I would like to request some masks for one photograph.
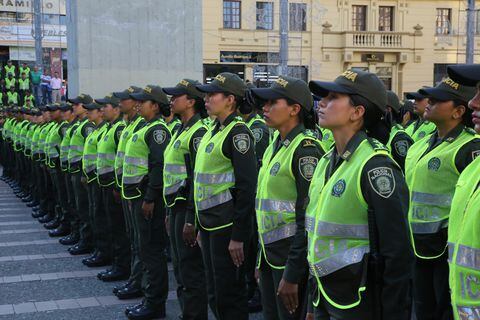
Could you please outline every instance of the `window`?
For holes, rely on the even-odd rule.
[[[241,27],[241,1],[225,0],[223,2],[223,26],[224,28],[233,29],[240,29]]]
[[[366,31],[366,18],[367,6],[358,5],[354,5],[352,8],[352,27],[354,31]]]
[[[480,10],[477,10],[476,13],[476,34],[480,34]]]
[[[376,73],[379,79],[384,83],[385,87],[387,90],[391,90],[392,88],[392,68],[390,67],[377,67],[376,69]]]
[[[436,34],[445,35],[450,34],[451,32],[451,9],[445,8],[437,8],[436,25]]]
[[[290,3],[289,6],[289,27],[290,31],[306,31],[306,4],[302,3]]]
[[[12,22],[16,21],[16,12],[7,12],[3,11],[5,12],[0,12],[0,21],[7,22]]]
[[[257,2],[256,5],[256,27],[257,29],[266,30],[272,30],[273,28],[273,2]]]
[[[380,6],[379,9],[379,31],[394,31],[393,25],[394,13],[394,7],[388,6]]]

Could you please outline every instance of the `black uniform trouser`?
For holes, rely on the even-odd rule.
[[[414,296],[415,312],[418,320],[448,320],[453,319],[449,288],[449,277],[448,254],[446,251],[441,257],[429,260],[417,258],[415,265],[414,280],[413,284]]]
[[[239,320],[244,320],[248,319],[248,305],[245,278],[244,266],[237,268],[233,263],[228,248],[231,238],[232,227],[228,227],[214,231],[207,231],[200,228],[203,258],[206,271],[209,305],[216,318],[220,320],[228,320],[232,319]]]
[[[129,240],[130,252],[130,273],[129,282],[132,287],[140,289],[140,288],[144,287],[144,278],[143,265],[140,259],[139,254],[139,235],[134,231],[139,228],[135,228],[136,220],[134,217],[132,207],[132,202],[128,200],[122,199],[122,206],[127,234]]]
[[[67,172],[63,172],[67,202],[68,209],[66,213],[66,220],[70,223],[71,233],[75,235],[79,235],[80,221],[78,214],[76,210],[75,195],[74,189],[72,183],[72,175]]]
[[[66,219],[68,214],[67,213],[68,210],[67,197],[65,190],[66,189],[65,184],[65,180],[62,173],[60,168],[50,168],[49,170],[51,175],[53,184],[55,191],[55,195],[56,203],[59,208],[59,218],[58,216],[59,221],[63,223],[67,223]]]
[[[100,187],[105,211],[107,219],[106,227],[104,231],[108,238],[109,243],[111,243],[112,269],[127,273],[130,273],[130,252],[129,243],[126,230],[124,216],[123,217],[121,202],[116,201],[113,195],[113,186],[107,186],[105,187]]]
[[[41,165],[43,176],[43,181],[44,185],[42,187],[44,188],[45,192],[44,197],[45,195],[46,207],[46,212],[50,215],[54,215],[55,213],[55,196],[54,189],[50,173],[49,172],[46,164],[45,164],[42,160]]]
[[[248,299],[251,299],[255,293],[255,292],[258,287],[257,282],[255,276],[255,272],[257,263],[258,243],[258,237],[256,215],[253,211],[252,217],[253,219],[252,224],[254,227],[253,232],[248,245],[248,249],[245,258],[246,278]]]
[[[74,190],[75,196],[75,200],[76,210],[78,214],[80,221],[80,240],[81,244],[86,246],[93,247],[93,241],[89,215],[88,198],[87,189],[85,185],[81,180],[82,176],[82,172],[77,172],[72,174],[72,185]]]
[[[106,213],[100,188],[96,179],[91,182],[87,184],[87,191],[89,206],[89,211],[90,223],[93,235],[94,245],[95,249],[96,249],[110,259],[111,249],[111,241],[110,239],[111,235],[106,228],[108,224],[107,214]]]
[[[136,222],[135,227],[135,231],[139,237],[139,253],[140,259],[144,267],[144,274],[146,285],[144,289],[145,303],[148,307],[158,310],[165,307],[165,304],[168,297],[168,274],[166,254],[167,239],[165,225],[165,211],[163,203],[163,199],[156,199],[153,216],[150,220],[146,220],[142,213],[142,209],[143,197],[131,200],[133,215]]]
[[[41,164],[39,161],[35,161],[34,166],[35,166],[36,176],[37,194],[41,211],[45,213],[47,213],[48,209],[47,199],[46,198],[46,194],[47,190],[45,188],[45,178]]]
[[[277,294],[278,288],[283,276],[284,270],[282,269],[273,269],[263,258],[262,261],[260,271],[260,286],[262,302],[262,309],[264,320],[274,320],[278,319],[283,320],[287,320],[304,319],[306,312],[306,281],[309,274],[305,274],[305,279],[298,286],[298,298],[299,306],[294,314],[289,313],[281,299]]]
[[[201,250],[197,243],[194,247],[187,246],[183,239],[183,230],[185,222],[186,210],[186,201],[177,201],[175,205],[170,210],[169,222],[170,236],[170,241],[172,249],[172,260],[176,279],[178,284],[177,295],[182,311],[183,319],[188,320],[194,320],[208,319],[207,302],[207,296],[205,272]]]

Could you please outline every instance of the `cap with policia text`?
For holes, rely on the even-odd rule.
[[[462,65],[453,65],[447,67],[447,72],[450,78],[459,84],[472,87],[477,85],[478,82],[480,82],[480,64],[464,64]]]
[[[440,83],[436,87],[432,88],[420,89],[418,92],[430,98],[432,98],[441,101],[448,101],[453,100],[468,101],[473,98],[476,92],[476,88],[472,86],[461,85],[450,78],[446,78]]]
[[[114,93],[110,93],[110,94],[106,96],[102,99],[96,99],[95,101],[99,104],[105,105],[108,104],[113,105],[111,106],[116,107],[119,105],[120,101],[120,99],[119,98],[114,96]]]
[[[170,102],[169,102],[168,98],[160,86],[151,85],[147,85],[140,93],[135,93],[130,95],[131,98],[138,101],[144,101],[151,100],[158,103],[159,104],[165,105],[169,105]]]
[[[251,89],[254,95],[263,100],[289,99],[299,104],[308,111],[312,110],[313,104],[313,98],[308,86],[307,83],[300,79],[287,76],[281,76],[268,88],[253,88]]]
[[[88,104],[93,102],[93,100],[91,96],[87,94],[80,94],[78,97],[71,99],[68,101],[74,104]]]
[[[323,97],[327,96],[329,92],[333,92],[347,94],[355,94],[363,97],[373,104],[382,111],[386,111],[387,97],[385,86],[383,83],[375,74],[359,70],[348,70],[334,80],[334,82],[310,81],[309,86],[311,91],[315,94]]]
[[[197,85],[201,85],[199,81],[188,79],[182,79],[175,87],[171,87],[163,88],[163,91],[168,95],[174,96],[178,96],[186,94],[188,96],[192,98],[204,98],[205,94],[197,89]]]
[[[85,105],[83,105],[83,109],[84,108],[87,110],[93,110],[98,109],[96,110],[103,108],[103,105],[100,104],[95,101],[92,102],[92,103]]]
[[[399,99],[397,95],[397,94],[390,90],[388,90],[387,93],[387,106],[392,108],[393,110],[394,111],[398,113],[399,112],[401,107]]]
[[[237,75],[232,73],[224,72],[217,75],[211,83],[203,85],[198,85],[196,86],[199,91],[207,93],[221,93],[232,94],[239,97],[244,97],[247,87],[243,80]]]
[[[130,86],[130,87],[120,92],[114,92],[113,95],[121,100],[124,100],[131,99],[130,94],[138,93],[142,92],[142,88],[135,86]]]

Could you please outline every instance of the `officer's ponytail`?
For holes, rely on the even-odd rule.
[[[195,100],[194,109],[196,114],[199,114],[201,117],[203,119],[208,117],[208,114],[205,106],[205,102],[203,98],[197,97],[193,97],[187,96],[187,99],[190,99]]]
[[[162,104],[155,102],[156,103],[157,103],[159,107],[159,111],[158,113],[164,117],[169,117],[171,114],[171,108],[169,104]]]
[[[314,130],[316,129],[316,125],[318,122],[317,114],[312,104],[310,111],[307,111],[302,105],[298,115],[300,122],[304,125],[306,129]],[[286,102],[290,106],[294,104],[300,104],[295,101],[291,99],[287,98],[285,98]]]
[[[382,112],[380,109],[364,97],[358,95],[352,94],[350,97],[350,102],[352,106],[357,106],[361,105],[365,108],[363,128],[366,132],[368,136],[376,139],[385,145],[388,141],[390,132],[390,126],[386,122]]]
[[[460,106],[464,106],[465,110],[464,114],[462,116],[462,124],[466,126],[467,127],[473,128],[474,127],[473,120],[473,115],[472,117],[473,110],[468,107],[468,102],[460,100],[453,100],[455,108]]]

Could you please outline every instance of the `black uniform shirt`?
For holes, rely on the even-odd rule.
[[[390,145],[392,158],[397,162],[403,171],[405,167],[405,161],[407,154],[409,148],[414,142],[412,138],[404,131],[398,131],[393,138]]]
[[[250,129],[252,132],[255,142],[255,152],[257,159],[258,163],[258,167],[260,168],[264,153],[270,142],[270,131],[266,124],[261,121],[256,121],[254,119]],[[251,113],[245,122],[247,123],[256,117],[257,113]]]

